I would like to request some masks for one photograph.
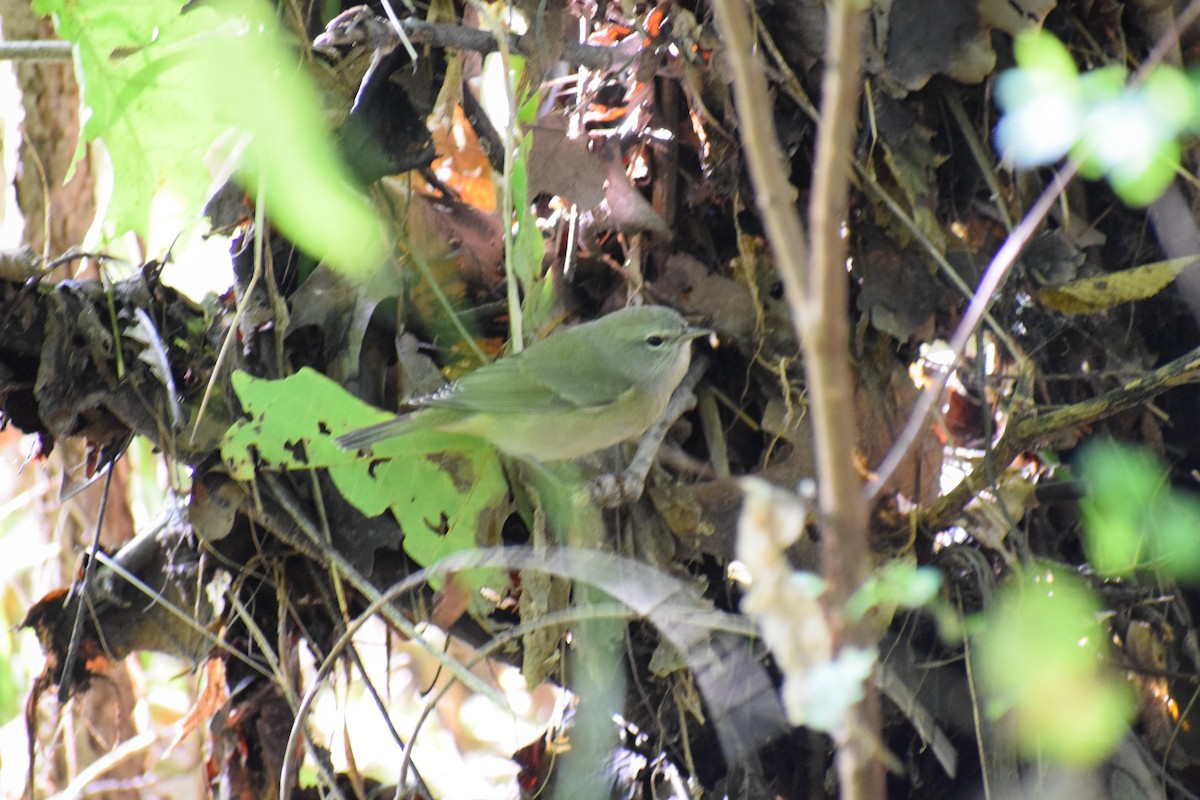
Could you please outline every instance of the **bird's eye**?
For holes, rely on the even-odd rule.
[[[666,342],[665,338],[659,335],[651,335],[646,338],[646,343],[650,346],[656,348],[661,346]]]

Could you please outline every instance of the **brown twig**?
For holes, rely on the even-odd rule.
[[[819,504],[828,526],[821,543],[822,572],[829,588],[830,615],[835,622],[846,602],[866,578],[870,570],[866,504],[860,500],[860,479],[851,458],[857,437],[853,417],[845,411],[853,406],[853,384],[849,361],[850,343],[845,240],[841,233],[847,214],[853,141],[857,125],[861,71],[861,48],[867,7],[855,0],[840,0],[829,5],[827,48],[809,218],[812,248],[808,326],[803,338],[810,413],[814,422]],[[842,798],[880,798],[884,796],[884,761],[879,757],[881,720],[878,692],[873,684],[864,687],[864,700],[850,711],[847,733],[838,750],[836,762]],[[845,621],[844,641],[863,646],[874,645],[874,636],[865,621]],[[835,643],[840,631],[834,626]]]
[[[453,24],[430,23],[411,17],[401,21],[401,26],[412,43],[455,49],[475,51],[485,55],[499,49],[492,32]],[[48,40],[44,41],[12,41],[0,42],[0,60],[45,61],[69,61],[72,57],[72,43]],[[597,70],[607,70],[632,57],[614,48],[593,46],[565,40],[561,58],[570,64]],[[517,34],[509,34],[508,40],[511,51],[521,52],[521,44],[525,37]]]
[[[399,28],[411,43],[478,52],[484,55],[501,49],[501,43],[492,31],[451,24],[429,23],[414,17],[398,20]],[[339,29],[337,37],[327,34],[317,39],[318,44],[345,44],[360,41],[377,48],[390,49],[402,43],[401,36],[389,21],[371,14],[360,12],[349,34],[355,38],[346,38]],[[606,70],[631,57],[614,48],[591,46],[565,40],[561,58],[570,64],[598,70]],[[521,35],[509,33],[504,40],[511,52],[523,52],[521,44],[533,34]]]
[[[68,61],[72,59],[72,43],[54,40],[45,40],[21,41],[11,40],[0,42],[0,60],[5,60],[29,62],[47,62]]]
[[[922,524],[934,531],[948,526],[977,492],[992,484],[997,473],[1005,469],[1018,454],[1034,447],[1039,441],[1056,432],[1092,423],[1137,406],[1170,389],[1200,380],[1200,348],[1196,348],[1164,365],[1134,379],[1119,388],[1084,401],[1059,408],[1044,414],[1027,416],[1010,421],[1005,433],[993,447],[987,459],[981,463],[957,486],[932,505],[922,518]]]
[[[499,49],[492,32],[456,25],[429,23],[413,18],[409,18],[401,22],[412,43],[475,51],[485,55]],[[564,40],[562,59],[570,64],[598,70],[606,70],[628,57],[611,48],[591,46]],[[509,48],[515,52],[522,52],[521,45],[526,36],[509,34]]]
[[[861,65],[860,43],[866,14],[855,3],[844,0],[830,5],[826,62],[809,220],[812,228],[812,258],[807,255],[802,226],[795,207],[796,190],[788,183],[784,158],[774,129],[765,79],[744,6],[734,0],[714,0],[712,7],[725,44],[724,56],[731,69],[739,128],[757,202],[792,312],[793,323],[804,353],[819,480],[819,507],[826,529],[822,539],[822,572],[827,581],[826,612],[835,644],[873,645],[870,631],[845,619],[844,604],[869,573],[866,509],[860,498],[860,482],[852,461],[856,433],[851,415],[853,384],[850,371],[845,246],[840,230],[846,216],[852,143],[856,124]],[[850,711],[837,756],[842,798],[880,797],[883,790],[882,761],[878,759],[879,721],[877,692],[868,686],[867,698]]]

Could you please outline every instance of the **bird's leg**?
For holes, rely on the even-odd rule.
[[[599,476],[591,482],[590,489],[592,497],[602,507],[613,508],[633,502],[640,498],[644,490],[647,477],[669,430],[682,415],[696,406],[695,388],[707,366],[707,359],[701,356],[695,358],[687,374],[676,389],[662,415],[643,436],[633,458],[625,470],[619,475],[610,473]]]

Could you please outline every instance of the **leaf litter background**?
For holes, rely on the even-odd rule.
[[[6,417],[49,449],[57,438],[86,436],[90,463],[112,457],[136,432],[190,470],[188,522],[173,518],[154,553],[136,562],[144,579],[218,629],[229,651],[262,649],[286,619],[296,626],[278,655],[289,677],[307,648],[326,653],[341,618],[360,601],[323,573],[331,562],[383,587],[427,560],[416,531],[435,551],[455,525],[420,511],[420,522],[361,518],[320,452],[321,425],[365,424],[360,407],[331,405],[320,414],[288,409],[296,424],[236,455],[220,449],[255,421],[255,405],[215,363],[236,320],[235,364],[259,378],[279,379],[310,366],[378,407],[431,388],[495,353],[507,335],[502,206],[493,175],[503,168],[485,106],[501,104],[478,54],[432,48],[416,70],[396,69],[383,94],[425,114],[437,159],[422,172],[400,172],[394,153],[423,155],[423,133],[406,120],[383,124],[384,155],[354,167],[395,236],[394,268],[370,274],[337,272],[272,239],[267,274],[252,283],[253,250],[242,247],[233,262],[241,291],[199,305],[175,294],[152,270],[134,274],[109,297],[97,284],[34,286],[18,260],[3,276],[3,393]],[[609,546],[695,585],[716,607],[736,610],[737,586],[726,580],[740,493],[731,476],[754,474],[788,487],[813,474],[802,381],[786,305],[748,192],[720,48],[703,5],[680,3],[626,15],[616,6],[547,4],[521,9],[530,23],[519,90],[552,86],[521,111],[527,142],[511,186],[520,228],[508,264],[522,279],[527,336],[624,305],[635,293],[706,320],[718,334],[696,412],[684,419],[642,502],[605,519]],[[970,612],[987,606],[996,577],[1037,556],[1071,567],[1085,562],[1073,482],[1055,479],[1080,444],[1100,435],[1146,444],[1168,459],[1173,481],[1187,488],[1196,471],[1195,389],[1186,387],[1009,443],[1019,457],[972,506],[935,499],[1016,421],[1103,395],[1193,349],[1197,331],[1183,266],[1159,239],[1194,236],[1189,185],[1172,190],[1181,214],[1155,217],[1123,207],[1101,183],[1076,183],[1024,253],[970,359],[951,379],[939,418],[871,512],[875,558],[937,565],[949,598]],[[999,168],[990,143],[997,113],[988,95],[997,71],[1010,63],[1009,37],[1044,20],[1085,68],[1134,61],[1162,36],[1172,13],[1107,3],[1023,5],[902,0],[873,15],[849,230],[857,386],[853,409],[864,470],[880,462],[937,365],[938,342],[948,337],[983,267],[1048,178]],[[1158,763],[1188,786],[1196,744],[1182,725],[1196,665],[1188,590],[1154,582],[1093,582],[1138,698],[1138,731],[1153,757],[1122,767],[1159,788]],[[921,744],[907,710],[890,707],[885,742],[901,762],[891,795],[958,796],[1017,761],[1011,744],[975,729],[959,650],[940,639],[927,616],[900,614],[887,625],[888,662],[918,690],[917,702],[956,745],[959,762],[953,778]],[[175,619],[146,614],[139,594],[115,589],[96,612],[125,635],[106,639],[97,659],[157,648],[225,665],[234,700],[215,701],[207,720],[209,772],[240,789],[272,785],[290,718],[284,694],[270,683],[249,683],[253,670]],[[732,791],[686,673],[656,664],[661,648],[651,627],[633,624],[622,647],[639,693],[626,712],[646,735],[645,753],[666,752],[713,792]],[[820,3],[759,3],[758,31],[775,99],[774,116],[803,205],[810,172],[824,11]],[[128,107],[117,123],[156,136],[105,136],[116,179],[111,233],[148,232],[150,196],[163,178],[197,204],[214,176],[185,155],[199,151],[160,118],[139,122]],[[417,601],[415,618],[440,620],[477,645],[499,626],[564,606],[565,584],[518,575],[507,586],[492,580],[494,614],[481,619],[478,596],[450,588]],[[763,782],[785,796],[822,796],[828,743],[798,734],[762,755]],[[480,543],[536,541],[529,497],[493,490],[475,515]],[[324,113],[342,135],[365,55],[342,45],[343,61],[316,60]],[[205,608],[198,587],[214,574],[199,552],[218,554],[247,606],[230,616]],[[575,72],[558,67],[584,16],[587,44],[612,50],[619,66]],[[555,673],[559,636],[552,631],[507,654],[532,678]],[[63,628],[35,615],[53,665],[64,650]],[[8,619],[18,621],[37,598],[26,583],[6,596]],[[245,235],[250,208],[236,203],[213,226]],[[167,372],[188,422],[185,435],[170,433]],[[318,520],[328,551],[296,535],[297,519]],[[478,25],[474,9],[442,6],[439,21]],[[149,311],[155,333],[139,335],[135,307]],[[329,20],[313,15],[301,39],[313,40]],[[165,365],[149,355],[155,335],[169,345]],[[32,534],[16,525],[6,535],[25,548]],[[116,308],[120,347],[107,327],[109,307]],[[811,544],[801,544],[797,564],[811,568]],[[993,759],[977,764],[976,735]],[[444,305],[467,312],[452,326]],[[436,475],[463,474],[427,460]],[[1186,64],[1190,38],[1175,51]],[[224,719],[235,707],[249,722]]]

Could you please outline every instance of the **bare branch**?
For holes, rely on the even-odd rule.
[[[51,40],[35,41],[0,41],[0,60],[5,60],[31,62],[45,62],[68,61],[72,60],[72,43],[63,41]]]

